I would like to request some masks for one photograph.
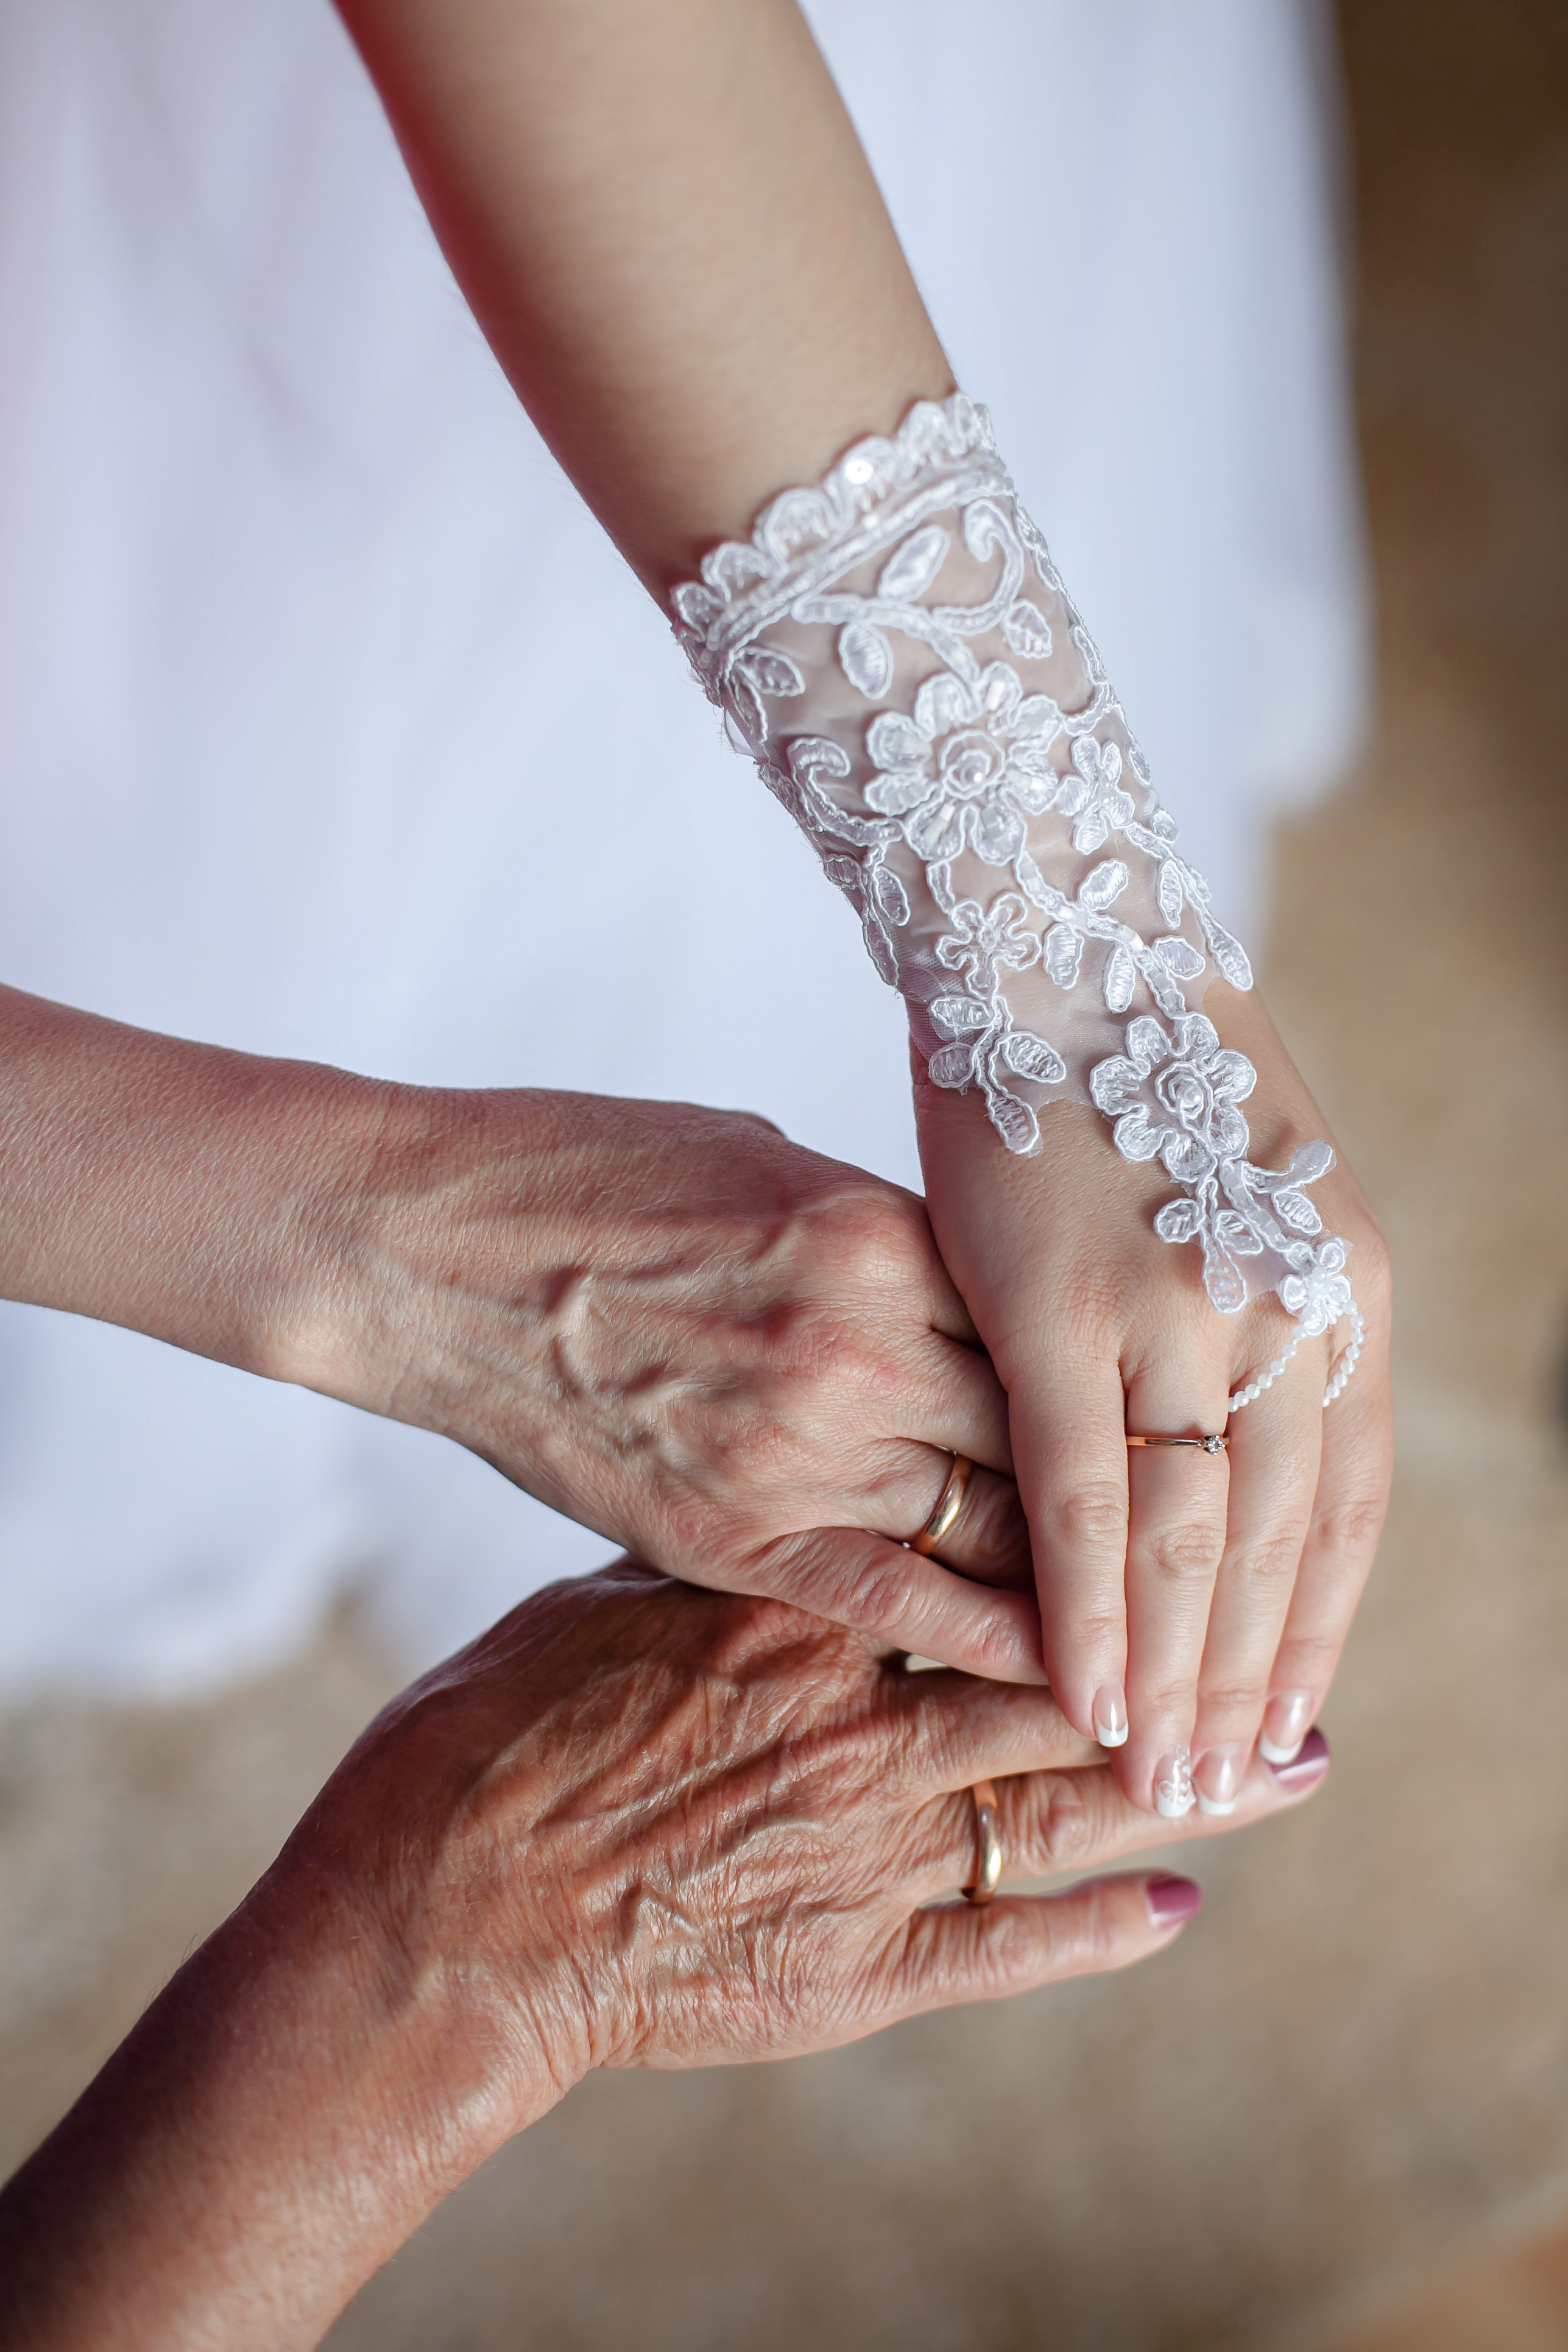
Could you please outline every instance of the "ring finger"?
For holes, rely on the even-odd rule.
[[[1226,1456],[1191,1446],[1129,1450],[1127,1742],[1117,1757],[1118,1777],[1133,1803],[1165,1813],[1184,1813],[1193,1802],[1190,1744],[1196,1713],[1197,1685],[1215,1585],[1226,1542],[1228,1483]],[[1188,1349],[1133,1372],[1127,1390],[1127,1431],[1149,1436],[1213,1435],[1225,1430],[1228,1390],[1224,1361],[1213,1349]]]

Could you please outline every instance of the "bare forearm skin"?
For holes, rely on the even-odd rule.
[[[13,2352],[285,2352],[313,2347],[349,2298],[491,2149],[553,2105],[562,2090],[541,2058],[521,2057],[515,2034],[501,2063],[491,2063],[469,2014],[440,1978],[400,1981],[384,1940],[344,1916],[341,1901],[304,1873],[279,1869],[180,1971],[56,2131],[0,2194],[0,2340]]]
[[[716,539],[742,534],[766,497],[792,482],[814,479],[850,439],[890,428],[915,399],[945,397],[953,382],[852,126],[794,0],[341,0],[342,12],[375,79],[441,243],[486,334],[533,420],[633,567],[660,599]]]
[[[336,1227],[405,1091],[318,1066],[267,1059],[145,1032],[0,987],[0,1296],[122,1324],[200,1353],[275,1377],[298,1377],[312,1338],[332,1320]]]

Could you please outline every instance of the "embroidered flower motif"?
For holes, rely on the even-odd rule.
[[[984,412],[960,395],[913,407],[891,437],[856,444],[821,482],[781,493],[746,541],[717,548],[673,597],[679,631],[707,690],[858,910],[877,970],[925,1011],[934,1084],[982,1090],[993,1126],[1012,1152],[1040,1148],[1037,1089],[1070,1082],[1062,1052],[1026,1022],[1054,992],[1012,977],[1033,967],[1069,1005],[1067,1035],[1084,1070],[1100,1019],[1127,1020],[1136,999],[1151,1008],[1121,1033],[1125,1047],[1086,1073],[1126,1159],[1162,1162],[1181,1191],[1154,1219],[1164,1240],[1199,1244],[1209,1299],[1227,1314],[1270,1284],[1298,1328],[1287,1354],[1231,1400],[1243,1406],[1268,1386],[1299,1342],[1349,1314],[1356,1333],[1327,1384],[1330,1402],[1353,1370],[1361,1336],[1341,1240],[1329,1236],[1304,1189],[1333,1164],[1326,1143],[1307,1143],[1278,1171],[1251,1165],[1243,1105],[1257,1083],[1252,1066],[1187,1005],[1209,962],[1240,991],[1253,982],[1246,953],[1215,917],[1206,884],[1182,854],[1104,667],[1038,532],[1020,508]],[[953,861],[966,853],[1005,874],[992,902],[954,897]],[[748,877],[765,920],[769,877]],[[1152,906],[1164,932],[1146,937]]]
[[[872,721],[867,734],[867,751],[879,771],[866,787],[866,800],[878,813],[900,819],[906,842],[926,864],[952,862],[968,845],[986,864],[1005,866],[1025,847],[1027,819],[1051,808],[1060,787],[1047,751],[1062,723],[1058,705],[1047,695],[1025,696],[1019,678],[1008,663],[992,662],[974,683],[948,672],[926,679],[916,692],[912,715],[885,712]]]
[[[987,908],[972,899],[958,900],[948,916],[949,932],[937,944],[936,957],[947,969],[961,971],[971,982],[992,982],[995,967],[1026,970],[1040,955],[1039,938],[1026,928],[1027,908],[1017,893],[1001,893]]]
[[[1298,1319],[1303,1337],[1316,1337],[1329,1331],[1353,1308],[1352,1286],[1343,1270],[1348,1256],[1347,1245],[1336,1236],[1330,1236],[1307,1256],[1300,1270],[1287,1274],[1278,1286],[1277,1294],[1289,1313]]]
[[[1203,1014],[1190,1014],[1178,1019],[1170,1035],[1152,1015],[1131,1022],[1125,1034],[1128,1054],[1098,1064],[1090,1075],[1091,1097],[1104,1115],[1113,1119],[1116,1148],[1129,1160],[1144,1161],[1159,1156],[1175,1181],[1191,1188],[1212,1177],[1222,1160],[1244,1154],[1248,1139],[1247,1122],[1236,1106],[1253,1091],[1257,1071],[1243,1054],[1221,1046],[1213,1024]]]
[[[1238,1105],[1252,1092],[1257,1075],[1247,1056],[1220,1045],[1213,1024],[1201,1013],[1179,1019],[1169,1035],[1152,1016],[1140,1016],[1126,1030],[1127,1055],[1100,1063],[1090,1074],[1090,1095],[1102,1113],[1115,1121],[1113,1139],[1122,1156],[1138,1162],[1158,1157],[1186,1194],[1158,1211],[1154,1229],[1167,1243],[1198,1243],[1203,1252],[1205,1291],[1219,1312],[1234,1313],[1247,1302],[1247,1284],[1239,1260],[1273,1251],[1289,1269],[1277,1288],[1281,1302],[1300,1322],[1303,1336],[1317,1336],[1349,1311],[1350,1286],[1343,1276],[1345,1245],[1330,1238],[1314,1253],[1306,1236],[1321,1231],[1321,1219],[1301,1189],[1332,1167],[1334,1153],[1321,1141],[1301,1147],[1282,1171],[1259,1169],[1247,1161],[1248,1128]]]
[[[1092,734],[1081,733],[1075,738],[1072,747],[1073,772],[1061,781],[1053,804],[1073,821],[1072,839],[1077,852],[1090,856],[1103,846],[1112,829],[1120,831],[1133,820],[1136,811],[1132,796],[1120,786],[1123,766],[1121,751],[1115,742],[1100,743]]]

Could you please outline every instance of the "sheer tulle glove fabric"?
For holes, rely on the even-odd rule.
[[[858,441],[817,484],[774,496],[746,541],[721,544],[673,595],[677,632],[705,689],[855,908],[878,972],[906,999],[914,1049],[932,1088],[920,1120],[931,1213],[944,1256],[1008,1389],[1015,1461],[1035,1540],[1047,1673],[1071,1718],[1116,1744],[1129,1791],[1162,1810],[1227,1805],[1238,1761],[1259,1734],[1281,1748],[1304,1733],[1327,1687],[1381,1522],[1387,1454],[1381,1325],[1373,1386],[1334,1442],[1310,1425],[1346,1389],[1368,1335],[1351,1282],[1351,1239],[1328,1228],[1312,1193],[1336,1158],[1264,1014],[1239,1007],[1252,968],[1183,850],[1096,648],[1006,471],[984,410],[962,394],[913,406],[891,437]],[[1124,1430],[1213,1429],[1273,1388],[1268,1418],[1199,1488],[1188,1457],[1125,1454]],[[1337,1202],[1376,1293],[1381,1244],[1351,1181],[1337,1178]],[[1080,1147],[1097,1130],[1142,1182],[1102,1183]],[[1267,1076],[1202,1008],[1216,980]],[[1252,1157],[1247,1101],[1272,1134],[1289,1136],[1272,1166]],[[1323,1385],[1279,1381],[1303,1346]],[[1084,1309],[1098,1251],[1105,1302]],[[1049,1115],[1062,1102],[1085,1106],[1085,1122]],[[1037,1184],[1007,1177],[1036,1159]]]
[[[1308,1142],[1279,1171],[1253,1165],[1244,1111],[1257,1072],[1199,1010],[1211,971],[1249,991],[1252,967],[1182,849],[1096,647],[1006,473],[985,410],[962,394],[913,406],[894,436],[858,442],[816,487],[788,489],[769,503],[748,542],[725,542],[674,595],[679,634],[701,683],[855,908],[876,970],[906,998],[914,1037],[934,1086],[979,1091],[994,1129],[1013,1153],[1038,1150],[1040,1109],[1054,1098],[1093,1100],[1127,1160],[1160,1160],[1180,1192],[1154,1220],[1162,1240],[1198,1246],[1209,1301],[1228,1315],[1267,1285],[1297,1328],[1283,1355],[1228,1400],[1234,1411],[1269,1386],[1301,1341],[1348,1320],[1352,1331],[1323,1398],[1330,1404],[1353,1372],[1363,1336],[1342,1237],[1327,1233],[1307,1190],[1334,1164],[1326,1142]]]

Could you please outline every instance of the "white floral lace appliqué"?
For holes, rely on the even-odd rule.
[[[894,437],[858,443],[818,485],[784,491],[763,510],[748,542],[725,542],[674,595],[678,633],[703,685],[857,909],[877,970],[905,996],[934,1085],[979,1090],[1008,1150],[1037,1150],[1044,1102],[1076,1093],[1112,1120],[1116,1149],[1132,1162],[1159,1159],[1181,1192],[1154,1219],[1164,1240],[1198,1244],[1208,1298],[1226,1315],[1268,1286],[1297,1328],[1285,1354],[1230,1399],[1235,1410],[1267,1388],[1300,1345],[1349,1317],[1353,1337],[1333,1368],[1325,1404],[1351,1377],[1363,1339],[1340,1238],[1326,1234],[1305,1190],[1334,1164],[1327,1143],[1308,1143],[1279,1171],[1251,1163],[1243,1102],[1257,1075],[1195,1007],[1212,968],[1242,991],[1253,984],[1246,952],[1213,913],[1207,885],[1184,858],[1096,649],[1003,465],[984,411],[961,394],[912,407]]]

